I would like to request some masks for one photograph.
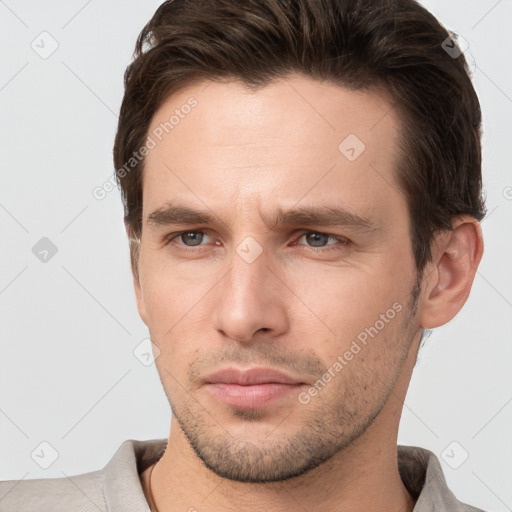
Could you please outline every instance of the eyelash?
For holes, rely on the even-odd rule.
[[[341,242],[342,247],[346,247],[352,244],[350,240],[344,237],[318,231],[309,230],[302,233],[296,241],[309,234],[326,235],[330,238]],[[181,236],[182,234],[195,233],[209,234],[208,231],[202,230],[186,230],[170,234],[165,241],[164,246],[170,245],[173,241]],[[340,248],[338,244],[332,244],[324,247],[305,246],[307,247],[315,252],[329,252],[333,250],[339,250]],[[180,250],[187,251],[192,250],[196,247],[202,247],[204,244],[196,246],[187,246],[183,244],[177,244]]]

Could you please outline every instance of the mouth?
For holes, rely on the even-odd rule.
[[[204,382],[206,388],[214,398],[230,406],[245,409],[262,408],[299,390],[305,383],[283,372],[268,368],[253,368],[246,370],[240,370],[231,367],[216,372],[208,376]]]

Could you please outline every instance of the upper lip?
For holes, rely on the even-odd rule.
[[[205,378],[205,383],[221,383],[245,385],[253,385],[267,383],[301,384],[300,381],[281,371],[269,368],[254,368],[242,370],[231,367],[219,370],[211,374]]]

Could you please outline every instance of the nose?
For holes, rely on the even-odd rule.
[[[266,337],[276,337],[285,332],[289,327],[286,301],[291,300],[290,293],[281,279],[277,270],[271,267],[264,250],[254,261],[249,262],[235,252],[233,256],[231,270],[226,274],[217,287],[217,305],[215,309],[214,320],[217,330],[227,337],[242,342],[250,342],[256,340],[261,333],[266,333]]]

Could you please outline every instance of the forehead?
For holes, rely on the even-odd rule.
[[[199,205],[202,197],[215,202],[217,208],[244,209],[255,203],[262,209],[271,198],[284,206],[320,198],[324,201],[345,202],[354,209],[363,208],[378,214],[379,201],[383,212],[390,204],[405,203],[398,189],[395,173],[398,160],[399,120],[387,97],[382,93],[352,90],[327,82],[321,82],[298,74],[278,80],[252,92],[239,82],[202,82],[189,86],[170,96],[155,113],[148,132],[155,146],[147,155],[143,180],[143,203],[145,212],[177,197]]]

